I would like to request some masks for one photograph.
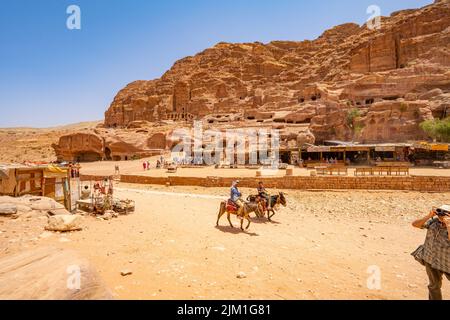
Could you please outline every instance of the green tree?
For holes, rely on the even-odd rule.
[[[440,142],[450,142],[450,117],[443,119],[439,119],[429,120],[425,121],[420,124],[420,128],[429,136],[434,139]]]

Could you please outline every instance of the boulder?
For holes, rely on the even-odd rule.
[[[58,208],[60,209],[52,209],[47,211],[50,216],[69,215],[71,215],[71,214],[67,209],[63,208]]]
[[[16,201],[17,198],[14,198],[9,196],[0,196],[0,204],[7,204],[16,203],[17,199]]]
[[[48,224],[45,229],[49,231],[63,232],[76,231],[82,230],[82,226],[81,225],[82,221],[82,217],[77,215],[56,215],[58,216],[53,216],[49,217],[48,222]]]
[[[110,220],[114,218],[115,216],[115,212],[110,210],[106,211],[102,216],[102,218],[105,220]]]
[[[431,90],[419,96],[419,99],[422,100],[428,100],[437,96],[439,96],[443,94],[443,91],[441,89],[437,88],[432,90]]]
[[[50,247],[43,247],[19,253],[0,259],[0,300],[108,300],[112,299],[112,295],[94,268],[90,265],[88,261],[82,258],[76,253],[72,251]]]
[[[16,214],[18,210],[17,211],[17,206],[14,204],[0,204],[0,216],[8,216]]]
[[[26,213],[28,213],[32,211],[32,210],[29,206],[20,204],[17,204],[19,205],[15,205],[17,206],[17,210],[19,214]]]
[[[45,211],[54,210],[65,209],[64,205],[61,204],[50,198],[41,197],[41,198],[34,199],[29,202],[30,203],[29,205],[32,210],[38,210]]]

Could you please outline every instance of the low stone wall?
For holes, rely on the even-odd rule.
[[[263,181],[267,188],[286,189],[313,190],[337,190],[335,189],[350,190],[354,189],[361,190],[397,190],[412,191],[435,192],[450,192],[450,177],[415,176],[401,177],[391,177],[387,176],[373,177],[295,177],[251,178],[234,178],[212,177],[201,178],[193,177],[155,177],[128,175],[122,175],[120,181],[126,183],[149,184],[156,185],[187,186],[216,187],[229,187],[234,179],[240,179],[240,187],[256,188],[258,181]]]
[[[84,182],[89,181],[102,181],[106,178],[111,178],[115,180],[119,180],[120,179],[120,175],[107,175],[103,176],[97,175],[80,175],[80,181]]]

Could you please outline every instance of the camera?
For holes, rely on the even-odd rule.
[[[436,211],[435,212],[438,217],[443,217],[450,216],[450,213],[449,212],[439,208],[434,210]]]

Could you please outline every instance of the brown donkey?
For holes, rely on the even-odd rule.
[[[231,221],[231,216],[232,214],[242,218],[241,221],[241,230],[245,231],[244,230],[243,225],[244,218],[249,222],[246,228],[247,231],[249,228],[251,223],[250,214],[254,212],[256,213],[258,217],[262,216],[264,215],[262,207],[261,202],[257,202],[245,203],[244,204],[239,211],[233,210],[228,210],[227,205],[227,201],[221,202],[216,226],[219,226],[219,222],[222,216],[227,212],[227,218],[231,227],[234,228],[234,227]]]

